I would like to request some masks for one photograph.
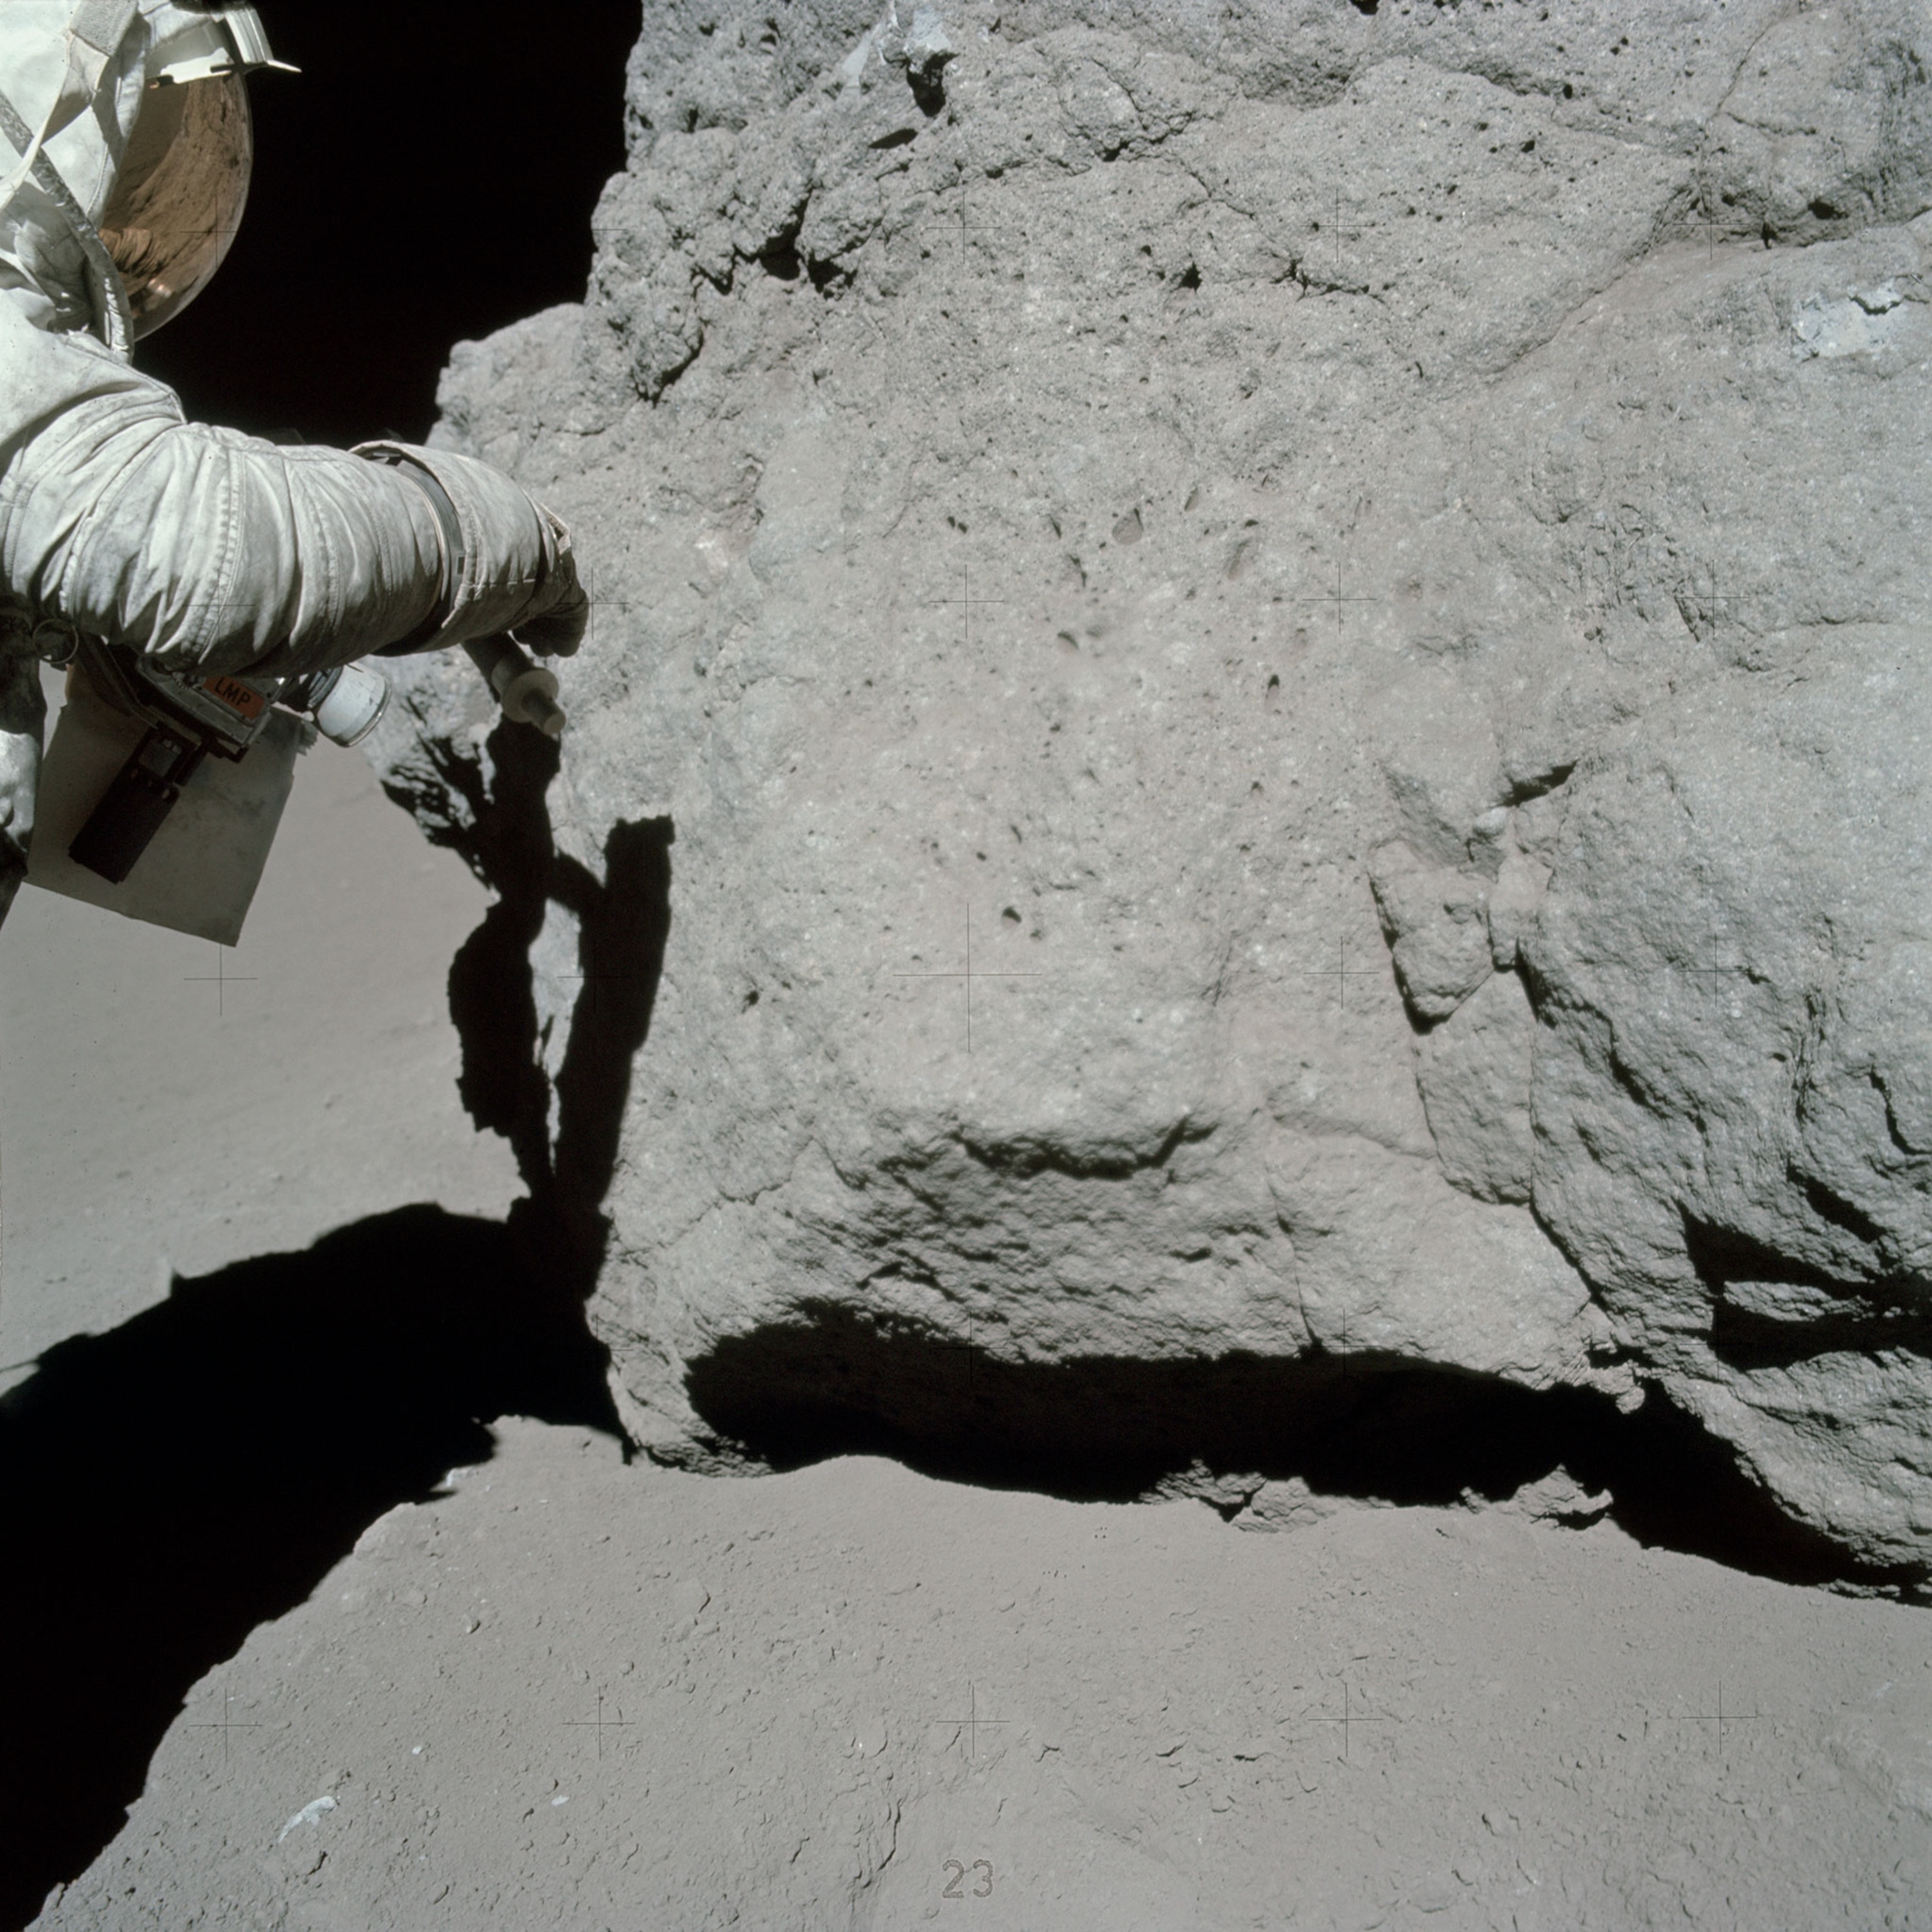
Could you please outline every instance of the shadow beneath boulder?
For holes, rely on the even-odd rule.
[[[1630,1417],[1592,1391],[1563,1388],[1540,1393],[1492,1378],[1432,1369],[1368,1353],[1289,1362],[1244,1354],[1166,1364],[1100,1358],[1055,1365],[1019,1365],[826,1306],[806,1321],[724,1339],[690,1368],[686,1393],[712,1435],[689,1460],[692,1466],[757,1463],[785,1470],[843,1454],[887,1455],[940,1480],[1046,1492],[1071,1500],[1126,1502],[1171,1494],[1196,1494],[1234,1518],[1266,1483],[1299,1479],[1314,1496],[1414,1506],[1501,1502],[1562,1469],[1586,1492],[1610,1494],[1606,1514],[1634,1538],[1786,1582],[1918,1594],[1919,1573],[1858,1570],[1834,1544],[1788,1520],[1741,1472],[1727,1448],[1657,1390]]]
[[[104,1335],[74,1337],[47,1352],[30,1378],[0,1398],[0,1568],[8,1579],[0,1617],[10,1677],[0,1736],[0,1928],[32,1919],[52,1885],[76,1876],[120,1830],[160,1738],[181,1714],[185,1692],[259,1625],[304,1601],[372,1522],[399,1503],[426,1500],[452,1467],[490,1459],[489,1420],[508,1413],[619,1432],[603,1379],[604,1354],[586,1335],[580,1312],[534,1284],[501,1225],[415,1205],[332,1232],[304,1252],[258,1257],[174,1286],[169,1298]]]

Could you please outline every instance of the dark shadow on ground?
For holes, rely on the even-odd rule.
[[[529,1190],[502,1226],[421,1206],[338,1230],[303,1254],[261,1256],[174,1287],[169,1299],[106,1334],[62,1342],[0,1402],[0,1633],[16,1674],[0,1724],[0,1932],[30,1921],[55,1883],[76,1877],[119,1830],[160,1738],[182,1714],[183,1694],[263,1622],[302,1602],[373,1520],[399,1502],[426,1498],[450,1468],[489,1458],[488,1420],[508,1413],[602,1428],[622,1439],[584,1312],[609,1238],[604,1211],[635,1056],[648,1034],[670,925],[670,821],[616,822],[603,844],[603,878],[556,848],[544,801],[560,753],[541,733],[504,723],[490,736],[491,767],[454,761],[446,776],[470,802],[472,821],[454,844],[496,898],[452,964],[448,998],[464,1051],[460,1093],[474,1122],[508,1139]],[[556,1136],[530,953],[554,901],[574,916],[579,952],[556,1078]]]
[[[533,1284],[502,1226],[416,1205],[336,1231],[304,1252],[259,1257],[174,1286],[169,1298],[109,1333],[61,1342],[0,1403],[0,1632],[10,1672],[0,1726],[0,1926],[11,1932],[35,1916],[50,1888],[82,1871],[120,1829],[160,1738],[182,1714],[185,1692],[260,1624],[304,1601],[372,1521],[400,1502],[427,1499],[451,1467],[487,1461],[493,1448],[486,1421],[511,1413],[618,1432],[603,1380],[604,1355],[585,1333],[580,1312]]]
[[[455,850],[495,900],[454,958],[448,979],[449,1010],[462,1046],[458,1094],[472,1123],[508,1142],[529,1196],[512,1207],[509,1227],[526,1264],[560,1300],[581,1305],[595,1290],[611,1226],[603,1206],[614,1172],[634,1064],[648,1036],[670,928],[671,820],[615,820],[603,843],[602,877],[556,846],[545,799],[562,758],[556,742],[523,725],[501,723],[488,739],[489,764],[426,743],[442,785],[464,799],[468,812],[455,824],[440,800],[417,796],[401,778],[385,780],[388,796],[418,818],[431,841]],[[572,915],[578,940],[567,1032],[555,1077],[556,1120],[531,959],[553,903]]]
[[[1611,1492],[1608,1514],[1635,1539],[1793,1584],[1852,1586],[1923,1598],[1919,1573],[1859,1570],[1832,1544],[1790,1521],[1741,1472],[1727,1449],[1657,1390],[1630,1417],[1592,1390],[1534,1391],[1494,1379],[1421,1367],[1370,1354],[1286,1362],[1242,1354],[1170,1364],[1095,1358],[1058,1366],[1018,1365],[827,1306],[813,1320],[722,1340],[689,1370],[686,1391],[712,1437],[693,1466],[741,1460],[786,1469],[843,1454],[889,1455],[934,1478],[1089,1501],[1128,1502],[1183,1487],[1234,1516],[1262,1483],[1300,1478],[1316,1495],[1413,1505],[1455,1506],[1466,1497],[1498,1502],[1561,1468],[1591,1493]]]

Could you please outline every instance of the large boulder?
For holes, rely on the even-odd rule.
[[[1793,1513],[1879,1562],[1922,1562],[1932,1519],[1932,853],[1926,784],[1932,776],[1932,630],[1851,624],[1792,654],[1782,675],[1738,670],[1705,681],[1668,712],[1620,728],[1575,776],[1550,888],[1524,952],[1538,1023],[1532,1078],[1535,1208],[1598,1291],[1620,1337],[1675,1399],[1741,1450],[1751,1470]]]
[[[453,976],[472,1113],[513,1137],[557,1253],[576,1258],[626,1418],[656,1453],[704,1465],[754,1460],[761,1410],[867,1415],[909,1442],[977,1428],[1042,1446],[1142,1446],[1259,1404],[1271,1430],[1328,1412],[1341,1378],[1401,1368],[1688,1408],[1778,1504],[1864,1570],[1910,1580],[1932,1567],[1927,873],[1925,470],[1932,39],[1912,4],[1411,8],[1312,0],[1257,8],[961,4],[870,11],[821,4],[652,8],[631,70],[631,164],[602,199],[589,298],[456,350],[437,437],[504,464],[572,521],[598,605],[591,640],[563,669],[562,754],[492,720],[466,664],[414,659],[374,753],[392,790],[502,895]]]

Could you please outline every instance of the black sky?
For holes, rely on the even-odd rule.
[[[178,389],[190,418],[339,445],[388,434],[420,441],[432,422],[436,378],[453,341],[481,336],[544,306],[583,298],[591,259],[590,214],[604,181],[623,166],[622,98],[626,58],[638,34],[641,0],[573,0],[546,8],[432,0],[346,4],[343,0],[257,0],[275,54],[304,69],[298,76],[262,73],[250,79],[257,154],[250,202],[239,238],[218,274],[188,310],[136,346],[136,364]]]

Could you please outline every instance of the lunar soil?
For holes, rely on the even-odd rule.
[[[539,1928],[568,1932],[996,1926],[1005,1932],[1220,1932],[1222,1928],[1922,1927],[1932,1853],[1932,1670],[1922,1610],[1784,1582],[1633,1538],[1560,1483],[1505,1512],[1284,1496],[1276,1534],[1246,1532],[1200,1502],[1091,1504],[937,1480],[878,1457],[843,1457],[776,1476],[712,1479],[625,1460],[591,1372],[532,1380],[528,1318],[492,1368],[463,1361],[455,1332],[484,1296],[462,1230],[500,1223],[518,1186],[500,1142],[463,1120],[442,977],[485,900],[452,854],[427,852],[353,755],[321,746],[308,760],[244,942],[230,954],[35,892],[16,904],[0,980],[8,1605],[6,1924],[69,1932]],[[553,1418],[490,1408],[492,1380]]]

